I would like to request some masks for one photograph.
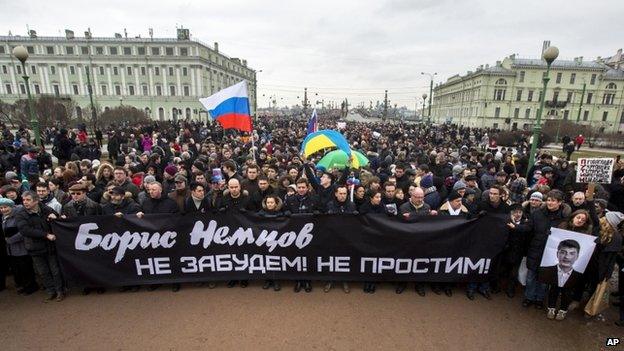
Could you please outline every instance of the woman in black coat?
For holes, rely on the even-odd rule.
[[[262,202],[262,209],[258,213],[259,216],[266,218],[274,218],[279,217],[284,215],[284,212],[282,212],[282,208],[283,204],[281,199],[279,196],[271,194],[265,197]],[[266,279],[262,289],[268,289],[273,286],[274,291],[281,291],[281,285],[279,281],[271,279]]]

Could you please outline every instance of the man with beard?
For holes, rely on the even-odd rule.
[[[168,197],[175,201],[181,213],[184,209],[184,204],[189,192],[187,188],[187,178],[180,174],[175,177],[175,189],[167,195]]]
[[[37,195],[39,196],[41,203],[53,209],[56,213],[60,213],[62,209],[62,205],[51,193],[48,186],[45,182],[37,183],[36,188]]]

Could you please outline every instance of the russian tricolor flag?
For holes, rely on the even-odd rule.
[[[314,109],[312,113],[311,117],[308,121],[307,126],[307,134],[310,134],[318,131],[318,119],[316,109]]]
[[[241,82],[226,88],[206,98],[199,99],[200,103],[206,108],[214,120],[218,121],[224,129],[237,129],[241,131],[251,132],[252,128],[247,87],[247,81],[243,80]]]

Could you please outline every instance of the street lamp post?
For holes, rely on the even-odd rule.
[[[426,75],[430,77],[430,88],[429,97],[428,114],[429,122],[431,118],[432,98],[433,80],[435,75],[437,75],[437,71],[432,74],[424,72],[421,72],[421,75]]]
[[[564,109],[561,109],[560,112],[560,118],[559,118],[557,130],[556,135],[555,143],[558,143],[559,141],[559,139],[560,129],[564,114]]]
[[[30,117],[30,121],[33,131],[35,135],[35,144],[38,148],[42,146],[40,138],[39,122],[35,115],[33,101],[29,85],[29,77],[27,73],[25,63],[28,58],[28,51],[24,46],[20,45],[13,49],[13,54],[21,63],[22,68],[23,72],[23,78],[25,82],[28,99],[29,113]]]
[[[533,128],[533,132],[530,153],[528,166],[527,171],[527,177],[528,179],[529,173],[535,162],[535,157],[537,146],[539,142],[539,137],[541,130],[541,118],[542,114],[545,104],[546,95],[546,91],[549,80],[549,73],[552,62],[558,57],[559,51],[557,47],[551,46],[544,51],[542,55],[547,64],[547,68],[545,76],[543,78],[543,87],[542,94],[540,102],[540,107],[538,111],[535,124]]]
[[[425,92],[422,96],[423,100],[422,116],[422,120],[424,120],[425,114],[425,104],[427,99],[427,95]],[[429,118],[428,119],[429,121]]]

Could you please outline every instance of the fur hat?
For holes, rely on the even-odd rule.
[[[605,213],[605,217],[608,223],[617,231],[619,230],[618,227],[624,220],[624,214],[621,212],[613,211],[609,211]]]

